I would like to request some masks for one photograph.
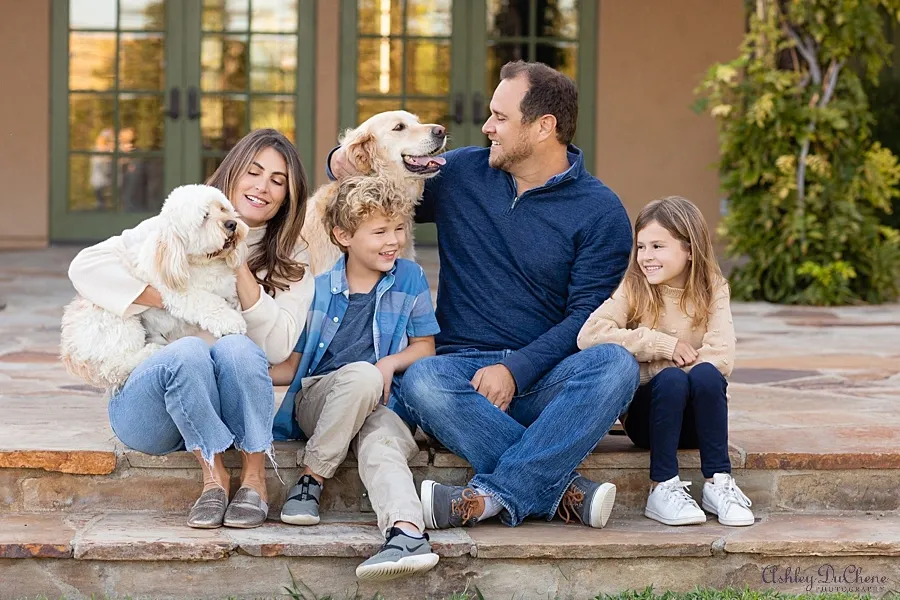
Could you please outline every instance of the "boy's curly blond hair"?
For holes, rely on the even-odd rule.
[[[326,204],[323,217],[323,223],[332,242],[346,253],[346,248],[340,244],[334,236],[333,229],[338,226],[352,236],[366,220],[373,216],[385,216],[389,218],[400,218],[407,222],[412,222],[414,207],[405,198],[401,189],[391,179],[375,176],[354,176],[343,179],[339,183],[337,192]]]

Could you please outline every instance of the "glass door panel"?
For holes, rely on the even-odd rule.
[[[202,0],[196,40],[189,40],[187,45],[197,44],[198,65],[186,64],[188,79],[189,119],[199,121],[187,131],[189,149],[195,142],[198,149],[196,161],[189,163],[188,172],[196,173],[197,180],[204,180],[212,174],[227,153],[241,138],[254,129],[271,127],[279,130],[297,144],[297,105],[300,8],[297,1],[273,0]]]
[[[166,158],[167,140],[166,103],[167,63],[172,59],[166,2],[159,0],[56,0],[53,5],[53,40],[52,117],[54,140],[51,161],[52,178],[51,237],[55,240],[92,240],[116,233],[158,211],[169,185],[177,178],[178,173],[170,173]]]

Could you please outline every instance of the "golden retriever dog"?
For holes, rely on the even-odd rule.
[[[159,214],[139,224],[134,231],[142,233],[125,247],[121,257],[126,268],[136,279],[146,282],[159,290],[165,309],[150,308],[136,315],[123,318],[100,307],[80,295],[65,307],[61,323],[61,359],[69,372],[96,386],[111,389],[121,386],[136,367],[153,353],[169,343],[182,337],[209,333],[216,337],[246,333],[246,324],[238,309],[235,269],[244,261],[248,252],[245,239],[249,230],[221,190],[205,185],[187,185],[174,189],[165,202]]]
[[[414,205],[421,201],[425,180],[436,175],[445,161],[436,155],[444,149],[446,142],[446,129],[438,124],[421,124],[417,116],[405,111],[389,111],[374,115],[357,127],[346,131],[339,140],[348,160],[362,175],[383,176],[393,180],[403,192],[405,198]],[[341,251],[332,243],[323,223],[324,209],[336,193],[338,184],[331,182],[318,188],[309,200],[302,235],[309,245],[310,266],[315,276],[330,269],[341,255]],[[411,223],[408,243],[401,255],[411,260],[415,258]]]

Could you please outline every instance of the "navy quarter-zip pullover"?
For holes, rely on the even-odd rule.
[[[518,195],[514,176],[488,165],[489,148],[463,147],[441,155],[447,160],[439,175],[427,181],[423,200],[415,216],[418,222],[435,222],[439,239],[440,273],[436,313],[441,331],[436,337],[438,355],[466,349],[514,351],[502,362],[511,371],[521,394],[563,359],[577,351],[576,337],[585,320],[614,292],[627,267],[632,244],[630,221],[618,196],[584,168],[582,152],[572,144],[568,148],[569,169],[540,186]]]

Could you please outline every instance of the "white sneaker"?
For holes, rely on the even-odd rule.
[[[707,517],[687,491],[692,482],[683,482],[676,476],[669,480],[658,484],[650,491],[645,511],[645,516],[665,524],[674,526],[705,523]]]
[[[754,524],[754,516],[750,509],[752,502],[740,489],[730,474],[722,473],[716,473],[713,477],[713,483],[706,482],[703,488],[702,499],[702,505],[703,509],[718,516],[718,521],[722,524],[728,526],[748,526]]]

